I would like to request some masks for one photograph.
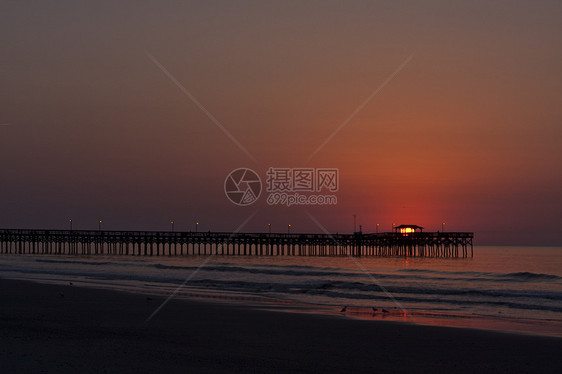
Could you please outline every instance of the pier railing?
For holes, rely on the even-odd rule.
[[[10,229],[0,229],[0,254],[40,254],[87,255],[178,256],[208,255],[275,256],[395,256],[418,257],[473,257],[473,232],[420,232],[406,234],[391,232],[379,233],[329,234],[270,233],[186,232],[139,231],[52,230]]]

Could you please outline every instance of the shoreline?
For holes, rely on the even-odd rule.
[[[533,336],[542,336],[562,338],[562,324],[556,321],[542,321],[519,319],[507,317],[486,316],[467,314],[452,314],[448,312],[437,312],[426,310],[406,310],[407,316],[401,311],[395,308],[388,308],[389,314],[383,314],[380,310],[374,313],[367,307],[349,306],[347,312],[340,313],[341,306],[318,304],[311,304],[264,295],[247,294],[243,292],[207,289],[186,285],[173,298],[180,300],[193,301],[250,307],[263,310],[317,315],[334,316],[367,321],[383,321],[428,326],[470,329]],[[142,295],[146,296],[167,298],[172,292],[169,287],[158,284],[153,284],[154,288],[145,289],[134,286],[121,284],[116,287],[113,281],[104,282],[100,280],[93,284],[91,280],[86,281],[69,277],[64,280],[22,277],[7,277],[12,280],[64,286],[71,280],[75,287],[80,287]],[[162,287],[161,292],[156,292],[157,287]]]
[[[197,300],[172,299],[147,323],[143,323],[166,298],[116,291],[65,285],[46,284],[0,278],[0,329],[0,368],[2,372],[40,371],[64,373],[69,372],[151,372],[156,370],[170,372],[304,372],[430,372],[561,372],[562,364],[558,358],[562,343],[560,338],[422,325],[385,321],[366,321],[338,316],[265,310],[255,306],[205,302]]]

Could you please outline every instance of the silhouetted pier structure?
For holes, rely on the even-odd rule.
[[[221,255],[248,256],[387,256],[464,258],[473,256],[473,233],[465,232],[416,232],[405,234],[401,232],[339,234],[257,233],[197,232],[125,231],[52,230],[0,229],[0,254],[102,255],[161,256]]]

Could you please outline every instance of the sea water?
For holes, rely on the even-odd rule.
[[[201,298],[262,305],[268,308],[278,305],[295,309],[343,315],[349,317],[367,319],[386,319],[417,323],[490,329],[557,336],[562,336],[562,247],[487,247],[474,247],[474,257],[457,259],[386,257],[259,257],[237,256],[133,257],[30,255],[0,255],[0,277],[113,289],[166,296],[174,293],[174,297]]]

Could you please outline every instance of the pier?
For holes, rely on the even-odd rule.
[[[143,256],[195,256],[199,255],[250,256],[342,256],[369,257],[382,256],[464,258],[473,256],[473,232],[400,232],[339,234],[259,233],[197,232],[131,231],[0,229],[0,254],[92,255]]]

